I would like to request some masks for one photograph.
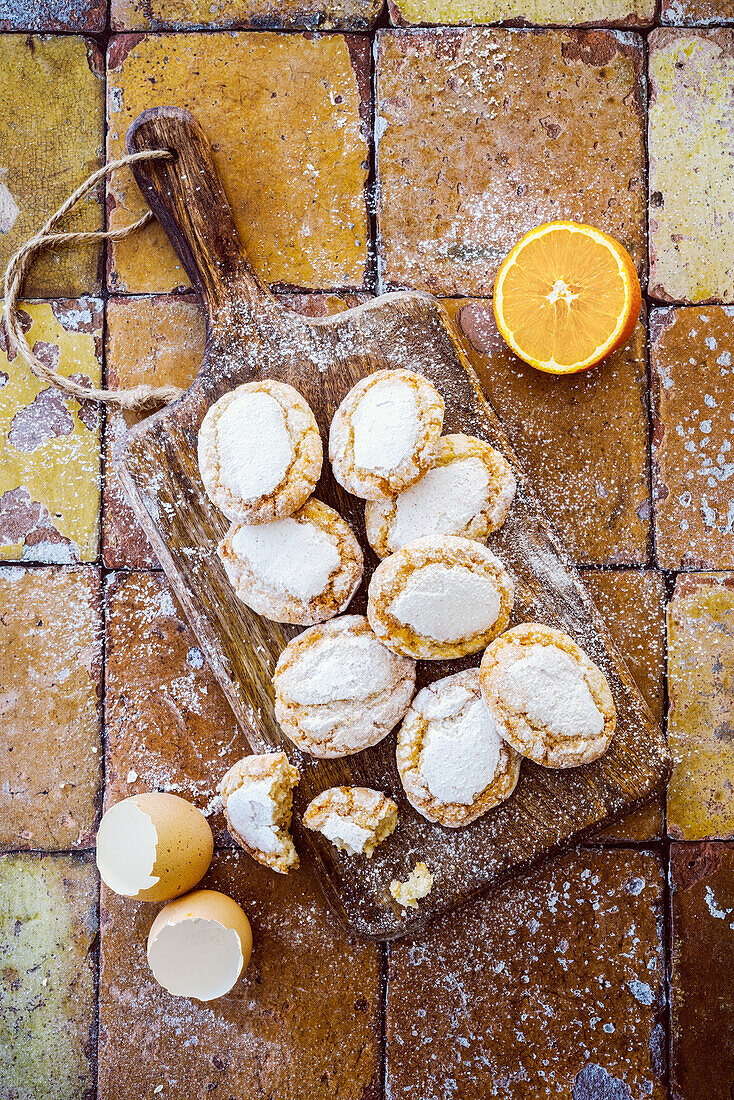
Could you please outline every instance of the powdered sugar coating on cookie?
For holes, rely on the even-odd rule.
[[[255,611],[276,622],[309,625],[329,619],[346,608],[360,583],[363,569],[362,551],[352,530],[336,510],[312,498],[292,516],[266,524],[233,526],[218,549],[229,578],[240,600]]]
[[[243,524],[262,523],[289,516],[307,500],[319,479],[323,457],[323,445],[313,413],[305,399],[290,385],[271,379],[244,384],[224,395],[208,411],[199,430],[198,453],[200,471],[208,496],[230,520]]]
[[[480,674],[483,694],[489,710],[505,739],[523,755],[546,767],[559,768],[575,767],[596,760],[608,747],[616,724],[616,714],[609,686],[604,675],[572,639],[560,631],[538,623],[525,623],[508,631],[490,645],[483,657]]]
[[[478,669],[469,669],[437,681],[416,695],[399,731],[396,754],[399,773],[409,801],[427,819],[454,829],[468,824],[508,798],[516,786],[520,770],[520,756],[502,740],[481,696]]]
[[[286,873],[292,868],[298,867],[299,859],[289,832],[292,813],[292,790],[300,780],[299,771],[291,764],[283,752],[250,755],[241,759],[226,773],[221,783],[223,806],[229,830],[236,841],[257,861],[281,873]]]
[[[273,678],[276,699],[275,714],[285,734],[302,750],[320,758],[332,758],[353,754],[380,742],[404,716],[413,694],[415,679],[415,662],[394,653],[381,644],[363,616],[346,615],[309,629],[290,642],[279,658]]]
[[[329,439],[329,455],[336,480],[351,493],[368,500],[385,499],[411,485],[432,464],[443,425],[444,402],[437,390],[427,379],[409,370],[398,368],[378,371],[357,383],[342,401],[332,420]]]
[[[381,562],[370,581],[367,615],[374,631],[385,645],[406,656],[425,659],[449,659],[477,652],[507,626],[514,598],[513,582],[498,558],[479,542],[455,536],[434,536],[415,540]]]
[[[504,456],[482,440],[461,434],[441,436],[434,464],[420,479],[403,492],[383,501],[370,501],[364,506],[367,539],[380,557],[384,557],[420,537],[447,534],[483,541],[504,522],[514,498],[516,487],[515,477]]]
[[[397,824],[398,812],[396,803],[380,791],[362,787],[335,787],[327,790],[316,796],[309,804],[303,816],[303,823],[307,828],[319,832],[339,849],[353,855],[364,855],[369,858],[377,847],[393,832]]]

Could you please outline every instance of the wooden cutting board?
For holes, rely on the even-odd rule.
[[[158,108],[142,113],[127,133],[129,152],[164,147],[175,151],[176,161],[139,162],[134,169],[136,180],[203,299],[207,314],[207,346],[199,375],[182,399],[131,429],[120,442],[118,456],[122,483],[252,750],[284,749],[302,773],[295,795],[294,833],[300,853],[314,857],[326,895],[343,921],[358,933],[385,940],[419,928],[425,921],[620,817],[661,790],[670,768],[664,738],[520,468],[497,417],[485,399],[440,302],[425,293],[389,294],[332,317],[309,319],[284,308],[255,275],[243,251],[202,129],[190,115],[176,108]],[[395,734],[357,756],[321,761],[303,755],[284,738],[274,718],[271,674],[280,651],[299,629],[273,624],[250,611],[235,598],[215,549],[228,524],[206,496],[197,468],[197,433],[208,407],[224,393],[244,382],[268,376],[290,383],[311,403],[326,443],[332,413],[355,382],[377,369],[405,366],[428,377],[443,395],[446,407],[444,430],[480,436],[505,453],[518,475],[518,495],[506,523],[488,542],[512,575],[517,589],[513,623],[534,618],[567,631],[607,674],[618,711],[617,733],[606,756],[591,765],[567,771],[546,770],[524,760],[519,785],[509,801],[466,828],[451,831],[423,820],[404,798],[395,763]],[[298,824],[301,812],[314,795],[334,785],[361,785],[383,790],[398,801],[400,816],[396,833],[368,860],[347,856]],[[354,528],[366,552],[365,579],[349,610],[365,613],[367,582],[377,562],[364,537],[363,502],[348,495],[333,479],[326,461],[316,495],[336,508]],[[417,910],[400,908],[388,891],[392,878],[405,879],[417,861],[425,861],[434,876],[433,890]],[[459,662],[419,662],[418,686],[479,662],[479,655]],[[212,790],[221,777],[217,761],[212,761]]]

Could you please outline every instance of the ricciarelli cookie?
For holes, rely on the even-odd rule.
[[[443,423],[444,403],[436,388],[422,375],[401,368],[378,371],[357,383],[342,401],[332,420],[329,441],[329,454],[336,480],[351,493],[368,500],[386,499],[411,485],[433,463]]]
[[[611,692],[604,674],[572,639],[562,632],[539,623],[529,622],[512,628],[492,643],[484,654],[480,669],[482,692],[489,711],[504,738],[522,755],[548,768],[570,768],[591,762],[601,756],[608,747],[615,728],[616,714]]]
[[[335,510],[312,497],[306,504],[290,517],[265,524],[232,526],[217,550],[239,599],[256,612],[276,622],[308,625],[326,620],[336,615],[348,605],[361,580],[363,567],[362,551],[350,527]]]
[[[354,754],[380,742],[404,716],[413,694],[415,681],[415,662],[399,656],[381,644],[363,616],[345,615],[305,631],[289,643],[281,654],[273,676],[275,695],[275,715],[285,734],[302,750],[320,758],[332,758]]]
[[[479,651],[507,626],[514,599],[513,583],[500,560],[479,542],[453,536],[437,536],[417,539],[382,561],[370,581],[367,615],[374,632],[384,644],[398,653],[420,659],[453,659]]]
[[[228,828],[234,839],[257,861],[281,873],[286,873],[300,864],[289,830],[292,813],[292,790],[300,780],[299,771],[291,765],[283,752],[250,755],[241,759],[226,773],[221,783],[221,792]]]
[[[201,425],[198,440],[198,462],[204,486],[212,502],[232,521],[245,524],[262,523],[289,516],[306,502],[319,479],[323,457],[322,441],[312,410],[303,397],[289,384],[267,379],[244,384],[220,398],[208,411]]]
[[[369,543],[380,557],[384,557],[420,537],[443,534],[461,536],[482,542],[505,521],[515,495],[516,483],[513,472],[502,454],[480,439],[460,434],[441,437],[433,465],[418,481],[402,492],[385,500],[368,502],[365,506],[366,533]]]
[[[382,792],[362,787],[335,787],[322,792],[310,802],[303,815],[303,824],[311,830],[320,832],[338,849],[352,855],[363,855],[369,858],[377,847],[394,831],[397,823],[398,812],[396,803]]]
[[[481,696],[478,669],[469,669],[437,681],[420,691],[413,700],[398,734],[396,754],[399,774],[409,801],[426,819],[451,828],[467,825],[510,797],[518,782],[521,758],[513,748],[504,742]]]

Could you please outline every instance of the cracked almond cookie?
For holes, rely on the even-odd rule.
[[[290,642],[280,655],[273,677],[276,718],[284,732],[301,750],[320,758],[334,758],[354,754],[380,742],[405,715],[414,691],[415,662],[394,653],[380,642],[364,616],[345,615],[318,626],[311,627]]]
[[[408,799],[417,811],[428,820],[450,828],[457,828],[468,824],[510,797],[518,782],[521,760],[519,754],[502,739],[481,695],[478,669],[469,669],[444,678],[421,690],[414,698],[398,733],[396,755],[399,774]]]
[[[409,370],[398,368],[378,371],[358,382],[343,399],[332,420],[329,439],[329,455],[336,480],[353,495],[369,500],[386,499],[411,485],[434,461],[443,424],[444,403],[440,394],[426,378]]]
[[[338,849],[352,855],[363,855],[370,858],[376,847],[391,835],[397,825],[398,811],[396,803],[382,792],[362,787],[333,787],[319,794],[310,802],[303,816],[303,824],[311,830],[320,832]]]
[[[359,586],[363,570],[363,555],[354,533],[337,511],[312,497],[291,517],[259,525],[233,525],[217,550],[239,599],[251,609],[275,622],[308,625],[327,620],[345,609]]]
[[[484,546],[473,540],[452,536],[429,536],[415,540],[382,561],[372,576],[369,587],[367,616],[374,632],[385,645],[404,656],[432,660],[458,658],[481,650],[508,625],[514,598],[514,586],[501,561]]]
[[[313,412],[304,398],[290,385],[275,380],[265,379],[244,384],[221,397],[206,413],[198,436],[198,459],[201,476],[209,498],[231,521],[243,524],[265,523],[289,516],[305,503],[319,479],[323,458],[323,445]]]
[[[577,644],[563,632],[540,623],[528,622],[510,629],[489,646],[482,659],[480,673],[482,692],[488,708],[503,737],[522,755],[548,768],[570,768],[589,763],[602,755],[609,746],[616,724],[616,713],[609,685],[603,673]]]
[[[455,535],[483,542],[504,523],[515,495],[516,482],[512,469],[502,454],[481,439],[461,434],[442,436],[433,465],[410,487],[386,500],[368,501],[364,508],[367,540],[380,557],[385,557],[418,538],[430,535]]]
[[[289,831],[292,814],[292,791],[301,778],[298,769],[290,764],[285,752],[246,755],[225,774],[220,786],[225,816],[229,830],[236,842],[258,862],[280,873],[285,873],[299,865],[299,858]]]

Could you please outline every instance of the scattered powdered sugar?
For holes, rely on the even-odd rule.
[[[569,655],[554,646],[531,645],[525,655],[506,669],[502,678],[502,691],[504,699],[509,705],[525,713],[533,724],[543,726],[562,737],[598,736],[604,728],[604,718],[595,704],[581,669]]]
[[[353,432],[354,461],[356,466],[380,474],[385,474],[399,467],[411,455],[418,436],[419,424],[415,390],[405,383],[374,384],[360,399],[350,418]]]
[[[445,686],[436,685],[420,693],[413,705],[427,721],[420,766],[420,773],[433,797],[447,803],[471,805],[477,795],[491,783],[495,775],[500,757],[501,739],[482,698],[459,683],[445,682]]]
[[[329,840],[333,843],[339,841],[347,846],[347,850],[352,854],[363,853],[368,840],[372,835],[370,830],[359,825],[348,817],[333,813],[326,818],[319,831]]]
[[[286,593],[304,602],[323,593],[327,587],[332,572],[340,566],[341,558],[334,538],[312,523],[302,523],[291,518],[264,524],[240,526],[232,539],[232,547],[237,556],[248,563],[256,578],[269,588]]]
[[[488,498],[489,480],[485,464],[479,458],[469,458],[431,469],[419,481],[397,496],[395,517],[390,540],[392,547],[398,548],[415,539],[429,534],[455,534],[461,532],[485,506]]]
[[[251,848],[270,854],[277,851],[283,846],[277,834],[276,815],[276,806],[271,794],[274,781],[273,776],[259,781],[245,782],[228,796],[226,802],[227,817],[232,827]]]
[[[501,606],[499,593],[493,579],[462,566],[432,563],[414,571],[408,578],[400,593],[392,602],[389,609],[396,619],[421,635],[442,642],[458,641],[486,631],[496,620]]]
[[[282,409],[276,400],[267,393],[255,391],[239,395],[228,404],[217,423],[216,431],[221,481],[233,493],[245,500],[253,500],[276,489],[283,479],[293,459],[293,446]]]
[[[304,705],[318,705],[340,700],[363,700],[380,691],[389,688],[394,681],[396,668],[405,662],[381,644],[376,638],[366,635],[337,634],[325,637],[321,644],[308,647],[281,676],[282,689],[297,703]]]

